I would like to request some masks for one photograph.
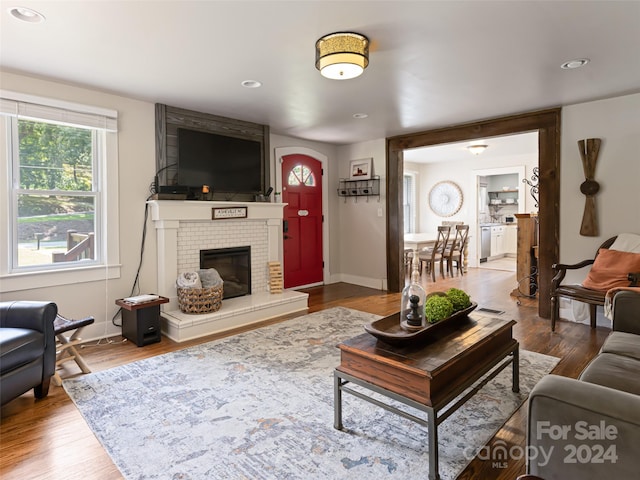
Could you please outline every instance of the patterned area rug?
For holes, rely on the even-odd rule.
[[[343,398],[343,419],[346,431],[333,429],[333,370],[339,363],[339,350],[335,347],[341,341],[364,332],[362,325],[380,317],[340,307],[315,313],[227,338],[65,381],[63,386],[126,479],[386,479],[426,478],[428,470],[427,433],[424,427],[347,394]],[[440,476],[444,479],[454,479],[481,448],[521,404],[535,384],[556,365],[558,359],[526,351],[520,351],[521,393],[511,393],[511,367],[504,370],[439,427]]]

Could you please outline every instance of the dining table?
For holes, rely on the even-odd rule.
[[[414,250],[421,250],[424,248],[433,246],[437,240],[438,232],[425,232],[421,233],[409,233],[404,235],[404,248]]]
[[[414,251],[417,250],[419,251],[427,247],[433,247],[435,244],[439,233],[437,232],[426,232],[410,233],[404,234],[404,248],[405,250],[409,249]],[[465,274],[467,272],[468,262],[467,258],[468,250],[468,239],[472,237],[470,233],[462,253],[463,261],[462,269]]]

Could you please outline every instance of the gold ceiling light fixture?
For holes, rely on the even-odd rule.
[[[316,67],[321,73],[326,78],[339,80],[350,79],[357,77],[362,74],[369,62],[369,41],[367,37],[358,33],[348,32],[338,32],[322,36],[316,43]]]
[[[466,147],[470,153],[471,153],[476,156],[482,154],[488,147],[488,145],[484,144],[473,144],[475,145],[470,145]]]

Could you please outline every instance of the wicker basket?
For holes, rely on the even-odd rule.
[[[214,312],[220,309],[223,295],[223,285],[210,288],[177,288],[179,308],[183,313],[194,314],[198,314]]]

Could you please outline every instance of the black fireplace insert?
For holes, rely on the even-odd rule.
[[[200,250],[200,269],[214,268],[218,271],[224,282],[223,299],[232,298],[250,294],[251,292],[251,267],[250,246],[238,247]]]

